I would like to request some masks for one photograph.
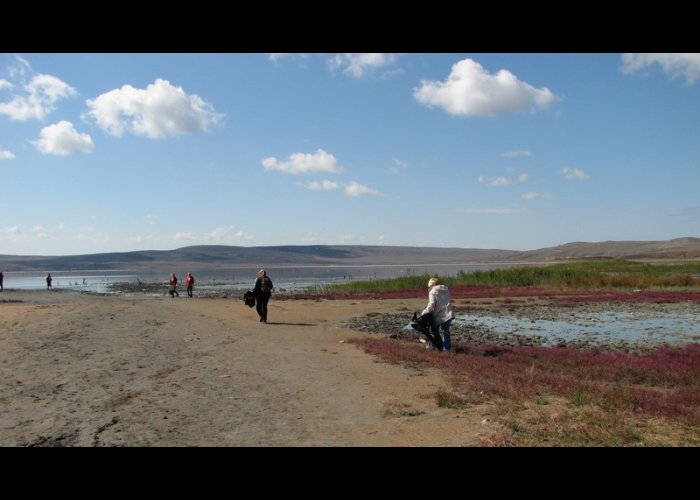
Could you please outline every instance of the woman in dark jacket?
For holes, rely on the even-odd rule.
[[[256,280],[253,291],[256,298],[256,309],[260,317],[260,322],[266,323],[268,310],[267,306],[270,298],[273,285],[272,281],[267,275],[265,270],[261,269],[258,273],[258,277]]]

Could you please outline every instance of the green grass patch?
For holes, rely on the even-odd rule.
[[[543,287],[584,289],[589,288],[695,288],[700,287],[700,263],[658,264],[651,264],[620,260],[593,260],[572,263],[537,266],[520,266],[511,268],[469,272],[461,271],[455,276],[440,276],[440,281],[449,287],[463,285],[494,287]],[[312,287],[309,291],[316,292],[369,293],[421,289],[425,289],[430,275],[424,274],[391,279],[372,280]]]

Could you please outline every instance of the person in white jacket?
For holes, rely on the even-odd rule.
[[[429,295],[429,301],[427,307],[422,311],[421,315],[432,313],[435,326],[439,329],[443,342],[443,351],[450,351],[451,347],[450,325],[454,317],[453,307],[451,303],[451,295],[447,286],[439,284],[439,279],[433,277],[428,281]]]

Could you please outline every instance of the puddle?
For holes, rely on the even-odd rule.
[[[619,312],[592,312],[569,314],[566,320],[548,320],[524,318],[513,316],[457,315],[452,325],[461,325],[466,327],[483,329],[496,334],[530,337],[540,337],[544,339],[544,345],[552,345],[562,342],[581,342],[592,344],[622,341],[628,343],[664,343],[679,344],[700,342],[700,315],[656,312],[653,316]]]

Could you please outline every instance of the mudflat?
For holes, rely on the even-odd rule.
[[[238,300],[136,296],[103,296],[64,291],[6,291],[0,294],[0,446],[451,446],[478,445],[499,429],[487,418],[488,407],[457,409],[438,407],[433,394],[448,383],[438,372],[382,363],[347,340],[366,335],[343,327],[343,321],[370,313],[392,313],[417,310],[425,306],[425,299],[347,300],[270,300],[268,324],[259,323],[257,313]]]

